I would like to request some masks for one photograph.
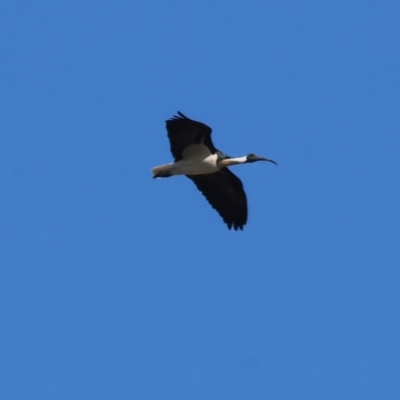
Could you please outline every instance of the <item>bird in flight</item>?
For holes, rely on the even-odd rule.
[[[210,204],[219,214],[227,225],[229,229],[242,230],[247,221],[247,200],[241,180],[227,168],[230,166],[261,161],[268,161],[277,164],[273,160],[253,154],[235,158],[228,156],[215,148],[211,139],[211,128],[203,123],[192,120],[178,111],[177,115],[166,121],[166,126],[170,143],[170,150],[176,162],[158,166],[152,168],[153,178],[166,178],[175,175],[185,175],[191,179]]]

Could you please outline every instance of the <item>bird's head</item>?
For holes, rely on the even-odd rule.
[[[278,164],[273,160],[263,157],[255,155],[256,154],[251,153],[246,156],[246,163],[250,163],[258,161],[267,161],[272,163],[276,165]]]

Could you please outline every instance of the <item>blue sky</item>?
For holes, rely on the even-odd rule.
[[[3,1],[0,6],[0,99],[1,103],[0,126],[0,398],[7,399],[392,399],[400,399],[400,249],[400,160],[400,3],[396,1],[175,1],[127,1]],[[171,160],[164,122],[178,110],[213,127],[214,144],[232,157],[254,152],[276,160],[280,166],[258,163],[232,169],[243,180],[249,200],[249,221],[243,232],[229,231],[190,181],[183,177],[152,181],[150,168]]]

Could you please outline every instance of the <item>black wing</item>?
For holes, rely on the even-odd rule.
[[[182,160],[182,153],[189,145],[198,144],[202,142],[209,148],[212,154],[213,154],[217,151],[211,140],[211,128],[200,122],[192,120],[183,115],[182,113],[178,112],[178,115],[166,121],[166,125],[169,141],[170,139],[171,152],[176,161]]]
[[[212,207],[217,211],[228,226],[229,229],[233,228],[242,230],[247,221],[247,200],[241,180],[227,168],[224,168],[219,171],[211,174],[186,176],[191,179],[206,198]]]

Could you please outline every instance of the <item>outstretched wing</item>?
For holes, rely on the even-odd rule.
[[[166,126],[170,143],[171,152],[176,161],[182,160],[182,154],[185,149],[191,145],[203,143],[209,148],[213,155],[217,150],[214,146],[211,139],[211,128],[200,122],[192,120],[188,118],[179,111],[176,116],[166,121]]]
[[[219,171],[211,174],[186,176],[191,179],[206,198],[212,207],[217,211],[228,226],[229,229],[233,228],[242,230],[247,221],[247,200],[241,180],[227,168],[224,168]]]

